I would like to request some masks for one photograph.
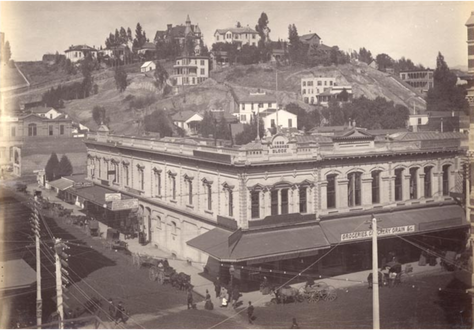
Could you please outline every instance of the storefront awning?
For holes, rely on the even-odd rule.
[[[378,234],[380,238],[389,237],[394,237],[398,235],[416,234],[446,229],[453,229],[468,226],[466,220],[464,211],[460,206],[454,205],[442,206],[399,211],[380,214],[375,215],[378,221]],[[327,238],[331,244],[346,243],[350,243],[357,241],[370,240],[373,232],[369,229],[371,217],[370,215],[365,215],[345,218],[326,220],[322,220],[320,224]]]
[[[98,186],[91,186],[93,187],[75,188],[71,188],[67,191],[74,195],[84,199],[86,201],[93,203],[102,207],[110,209],[114,211],[117,210],[123,210],[132,209],[138,207],[138,199],[133,199],[126,195],[118,193],[116,191]],[[107,195],[119,195],[119,200],[108,201],[106,198]]]
[[[317,254],[318,250],[329,247],[328,242],[323,233],[319,225],[305,226],[268,230],[263,231],[257,230],[241,231],[240,229],[234,232],[227,231],[222,229],[216,228],[193,239],[187,242],[188,245],[202,251],[223,262],[238,262],[242,261],[255,262],[265,262],[288,259]]]
[[[58,189],[61,191],[65,190],[73,186],[73,181],[64,178],[60,178],[60,179],[50,182],[49,183],[50,186]]]

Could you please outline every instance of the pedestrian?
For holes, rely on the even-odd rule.
[[[217,299],[220,296],[221,292],[221,285],[219,277],[218,276],[215,282],[214,281],[214,285],[216,296]]]
[[[221,287],[221,291],[220,296],[222,303],[221,302],[221,307],[227,307],[228,303],[228,300],[227,291],[225,287]]]
[[[187,298],[187,305],[188,309],[193,309],[194,307],[193,300],[193,296],[191,288],[188,289]]]
[[[115,324],[118,324],[121,320],[125,325],[127,320],[126,321],[125,309],[123,306],[121,301],[120,301],[117,306],[116,309],[115,320]]]
[[[254,311],[254,307],[251,302],[251,301],[248,302],[249,306],[247,308],[248,320],[249,324],[253,324],[254,317],[253,315]]]
[[[290,328],[291,329],[300,329],[299,325],[297,323],[296,318],[293,318],[292,320],[292,324]]]
[[[112,299],[113,298],[109,298],[108,300],[108,304],[109,318],[110,320],[114,320],[115,318],[116,312],[116,308]]]
[[[205,303],[205,309],[208,310],[213,310],[213,304],[211,300],[211,297],[208,291],[209,290],[206,290]]]
[[[237,306],[238,301],[240,296],[240,294],[239,290],[238,285],[235,285],[232,292],[233,308],[235,309]]]

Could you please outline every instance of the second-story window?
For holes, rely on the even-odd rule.
[[[228,213],[229,217],[233,217],[233,192],[230,188],[228,191]]]
[[[361,177],[362,173],[358,172],[354,172],[356,173],[350,173],[348,176],[348,206],[350,207],[357,206],[361,205]]]
[[[302,213],[306,213],[307,211],[307,187],[300,187],[299,190],[299,212]]]
[[[97,178],[100,178],[98,179],[102,178],[102,161],[99,157],[97,160],[98,165],[98,169]]]
[[[377,204],[380,203],[380,175],[381,171],[374,171],[371,173],[372,179],[372,202],[373,204]]]
[[[260,192],[258,191],[251,191],[251,217],[252,219],[256,219],[260,218]]]
[[[193,205],[193,178],[188,176],[189,175],[185,175],[184,178],[184,180],[187,186],[188,190],[188,205]]]
[[[137,166],[138,170],[138,186],[141,191],[144,191],[144,167],[140,166]]]
[[[168,176],[170,185],[169,190],[171,199],[174,201],[176,200],[176,173],[174,173],[170,171],[168,171]]]
[[[410,168],[409,173],[410,171],[410,199],[417,199],[418,197],[417,191],[418,187],[418,168]]]
[[[206,186],[207,192],[207,206],[209,211],[213,210],[212,209],[212,187],[210,184]]]
[[[450,181],[449,179],[450,165],[444,165],[442,168],[443,173],[442,186],[442,190],[443,196],[448,196],[449,194],[449,187]]]
[[[336,206],[336,176],[337,175],[333,174],[327,176],[327,207],[328,209],[335,208]]]
[[[60,135],[64,135],[65,132],[64,125],[60,125]]]
[[[28,136],[36,136],[37,134],[37,125],[33,123],[28,125]]]
[[[292,119],[288,119],[288,127],[291,128],[292,128]]]
[[[288,214],[289,208],[288,206],[289,202],[288,193],[288,189],[282,189],[280,190],[281,206],[281,214]]]
[[[161,179],[161,170],[159,170],[155,168],[153,171],[153,194],[156,198],[157,197],[161,196],[161,188],[162,184]]]
[[[425,176],[424,181],[424,197],[427,198],[432,197],[432,187],[431,189],[432,183],[432,167],[430,166],[424,168],[424,172]]]
[[[402,201],[403,199],[403,169],[396,169],[395,172],[395,201]]]
[[[129,165],[127,164],[123,164],[124,183],[126,186],[130,186],[130,182],[129,169]]]
[[[278,215],[278,190],[272,190],[271,193],[271,215]]]

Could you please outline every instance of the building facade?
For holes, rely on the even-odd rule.
[[[157,31],[155,35],[154,42],[156,44],[161,42],[165,42],[169,43],[173,42],[180,45],[182,47],[184,47],[187,38],[191,38],[196,46],[201,44],[203,36],[199,27],[197,24],[193,25],[190,18],[188,14],[186,21],[184,26],[183,24],[173,27],[172,23],[167,25],[167,29],[163,31]]]
[[[276,96],[267,94],[259,91],[260,92],[250,93],[247,95],[239,96],[235,98],[234,110],[234,116],[238,118],[241,123],[250,123],[252,117],[269,109],[277,109],[278,107]]]
[[[373,214],[380,219],[384,237],[379,248],[381,255],[393,250],[403,262],[415,260],[421,253],[399,239],[399,235],[418,238],[427,244],[433,243],[420,235],[427,232],[436,237],[456,238],[461,245],[466,243],[460,238],[467,233],[464,210],[457,205],[451,196],[451,192],[462,192],[461,168],[467,142],[464,135],[457,133],[400,133],[379,137],[357,129],[349,129],[346,133],[335,136],[297,136],[277,134],[241,147],[222,147],[192,139],[168,138],[158,140],[111,135],[107,132],[91,133],[85,141],[88,159],[86,176],[96,184],[137,199],[146,237],[150,243],[215,275],[220,274],[224,280],[229,277],[229,266],[234,265],[241,269],[233,275],[250,289],[255,280],[253,267],[257,267],[259,275],[275,276],[275,280],[286,278],[282,270],[300,271],[328,249],[340,244],[330,258],[326,258],[312,271],[322,275],[336,274],[370,268],[370,234],[366,222]]]
[[[80,61],[78,60],[82,60],[90,54],[92,58],[97,59],[98,52],[99,51],[94,48],[86,45],[78,45],[74,46],[70,46],[69,49],[65,50],[65,55],[67,59],[74,63]]]
[[[352,99],[352,86],[348,85],[342,86],[338,86],[336,82],[336,78],[332,77],[313,77],[309,78],[301,78],[301,94],[304,102],[310,104],[315,104],[328,105],[328,102],[333,99],[338,99],[338,95],[344,90],[346,90],[348,99],[343,101],[346,101]]]
[[[427,69],[429,70],[420,70],[400,71],[399,75],[401,79],[422,94],[426,94],[429,89],[434,87],[434,80],[433,75],[435,71]]]
[[[176,58],[176,63],[173,67],[173,74],[169,77],[174,81],[176,86],[191,85],[196,85],[201,83],[206,80],[209,76],[209,57],[199,56],[187,56],[183,57]]]
[[[248,27],[237,27],[221,29],[217,29],[214,34],[214,43],[232,43],[237,44],[239,48],[246,44],[253,46],[257,46],[260,39],[258,32],[254,30],[247,26]]]

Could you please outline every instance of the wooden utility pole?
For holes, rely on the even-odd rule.
[[[33,203],[33,212],[31,220],[32,229],[35,236],[36,256],[36,276],[37,288],[36,309],[36,313],[37,323],[38,329],[41,329],[42,321],[42,305],[41,282],[41,259],[40,238],[40,234],[39,215],[37,197],[35,196]]]
[[[372,229],[372,268],[373,290],[373,329],[380,329],[380,324],[379,301],[379,290],[378,253],[377,230],[377,219],[372,215],[371,225]]]

